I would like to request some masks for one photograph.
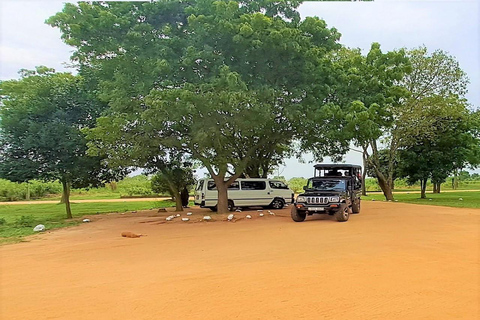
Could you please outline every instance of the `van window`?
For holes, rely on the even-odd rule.
[[[241,181],[241,186],[242,190],[264,190],[266,189],[266,185],[265,181]]]
[[[238,181],[234,181],[228,188],[228,190],[239,190],[239,183]],[[207,185],[208,190],[217,190],[216,185],[214,181],[208,181],[208,187]]]
[[[288,187],[284,182],[280,181],[270,181],[269,183],[271,188],[276,189],[288,189]]]
[[[204,182],[204,180],[200,180],[197,186],[196,191],[200,191],[203,190]]]

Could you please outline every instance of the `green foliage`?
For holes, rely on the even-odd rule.
[[[403,143],[400,148],[400,154],[399,169],[402,176],[407,177],[410,183],[421,180],[432,179],[433,182],[443,182],[457,168],[465,167],[474,157],[468,156],[473,153],[480,154],[480,139],[476,139],[472,134],[470,113],[464,103],[453,96],[447,99],[438,96],[433,98],[424,98],[408,111],[408,115],[406,110],[402,116],[409,118],[400,129],[407,137],[403,139]],[[471,165],[480,165],[480,159],[476,159]],[[412,122],[416,123],[412,127]]]
[[[0,226],[4,225],[5,223],[6,225],[6,221],[5,218],[1,217],[3,218],[0,218]]]
[[[297,194],[303,192],[303,187],[307,185],[307,182],[308,180],[302,177],[293,177],[295,178],[291,178],[288,182],[288,185],[292,191]]]
[[[325,100],[329,90],[328,82],[330,74],[328,52],[339,48],[338,40],[340,35],[334,28],[328,29],[325,22],[317,18],[307,18],[301,21],[295,9],[300,1],[246,1],[160,1],[147,3],[125,2],[66,4],[64,10],[48,20],[50,24],[60,28],[67,43],[76,47],[74,58],[81,64],[81,74],[99,86],[99,96],[111,106],[108,115],[98,120],[97,128],[89,132],[92,153],[108,155],[111,163],[123,159],[135,159],[135,166],[144,167],[166,157],[172,151],[188,155],[202,162],[214,179],[223,181],[227,171],[235,173],[232,179],[246,171],[265,176],[291,149],[292,142],[302,134],[304,115],[320,107],[318,102]],[[314,131],[319,137],[324,130],[321,126]],[[329,114],[319,111],[318,115]]]
[[[14,226],[18,228],[25,227],[33,227],[37,225],[37,223],[35,219],[32,215],[22,215],[22,216],[16,219],[14,223]]]
[[[59,182],[44,182],[36,180],[32,180],[27,183],[26,182],[22,183],[13,182],[4,179],[0,179],[0,201],[10,201],[25,200],[29,188],[30,192],[30,198],[33,199],[44,197],[51,194],[57,194],[61,192],[62,187]]]
[[[192,169],[190,163],[180,163],[172,163],[170,167],[166,168],[152,177],[151,183],[151,187],[154,192],[158,193],[169,194],[173,197],[177,197],[185,189],[190,189],[195,183]]]
[[[95,120],[104,109],[106,105],[101,103],[87,90],[81,77],[65,73],[54,73],[52,69],[44,67],[37,67],[36,71],[23,71],[24,77],[20,80],[4,81],[0,83],[1,100],[0,109],[0,127],[2,131],[0,138],[0,177],[15,181],[28,181],[34,179],[41,179],[47,181],[60,180],[64,185],[65,191],[71,186],[76,187],[99,185],[111,179],[117,178],[126,173],[121,170],[109,170],[102,162],[102,158],[86,156],[86,140],[81,130],[91,127],[95,124]],[[67,215],[71,215],[67,204]]]

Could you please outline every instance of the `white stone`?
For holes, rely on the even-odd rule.
[[[241,212],[243,210],[238,209],[234,210],[237,212]]]
[[[264,210],[257,210],[258,212],[262,212]]]
[[[192,212],[188,212],[187,215],[187,216],[191,216],[192,214]]]
[[[429,199],[429,201],[432,201],[432,199]]]
[[[233,220],[234,216],[234,214],[229,214],[227,218],[229,221]]]
[[[247,220],[248,219],[251,219],[253,217],[250,215],[246,215]]]
[[[181,220],[185,222],[191,220],[188,218],[182,218],[183,219]]]
[[[36,227],[34,227],[33,231],[36,232],[41,232],[45,231],[45,226],[41,224],[37,225]]]
[[[205,216],[204,215],[203,220],[208,221],[212,220],[211,216]]]
[[[170,216],[166,218],[166,221],[171,221],[172,219]]]
[[[460,201],[463,201],[463,198],[459,198]]]
[[[265,215],[262,213],[260,213],[259,216],[262,217]]]
[[[275,213],[270,211],[269,212],[270,215],[275,215]]]
[[[178,214],[177,213],[176,217],[180,217],[182,215]]]
[[[89,219],[83,219],[82,221],[85,223],[91,222],[91,220]]]

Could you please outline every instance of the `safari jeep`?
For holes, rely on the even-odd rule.
[[[304,193],[298,195],[291,210],[291,217],[296,222],[301,222],[305,220],[307,215],[318,214],[325,214],[334,215],[337,221],[343,222],[348,220],[351,213],[360,213],[361,191],[361,166],[348,164],[318,164],[314,166],[314,177],[310,178],[304,188]]]

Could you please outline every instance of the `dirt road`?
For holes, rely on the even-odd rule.
[[[361,215],[353,215],[347,223],[339,223],[327,216],[308,217],[304,223],[293,223],[288,216],[288,209],[276,212],[276,216],[259,217],[256,210],[236,214],[240,219],[248,213],[254,216],[252,220],[242,219],[235,222],[219,221],[225,217],[214,217],[215,222],[197,222],[208,210],[196,209],[190,222],[165,222],[166,213],[140,212],[135,214],[94,216],[91,223],[38,236],[30,242],[0,247],[1,274],[0,319],[300,319],[479,319],[480,289],[480,210],[426,206],[381,202],[364,202]],[[148,235],[137,239],[121,238],[121,231],[143,233]]]

